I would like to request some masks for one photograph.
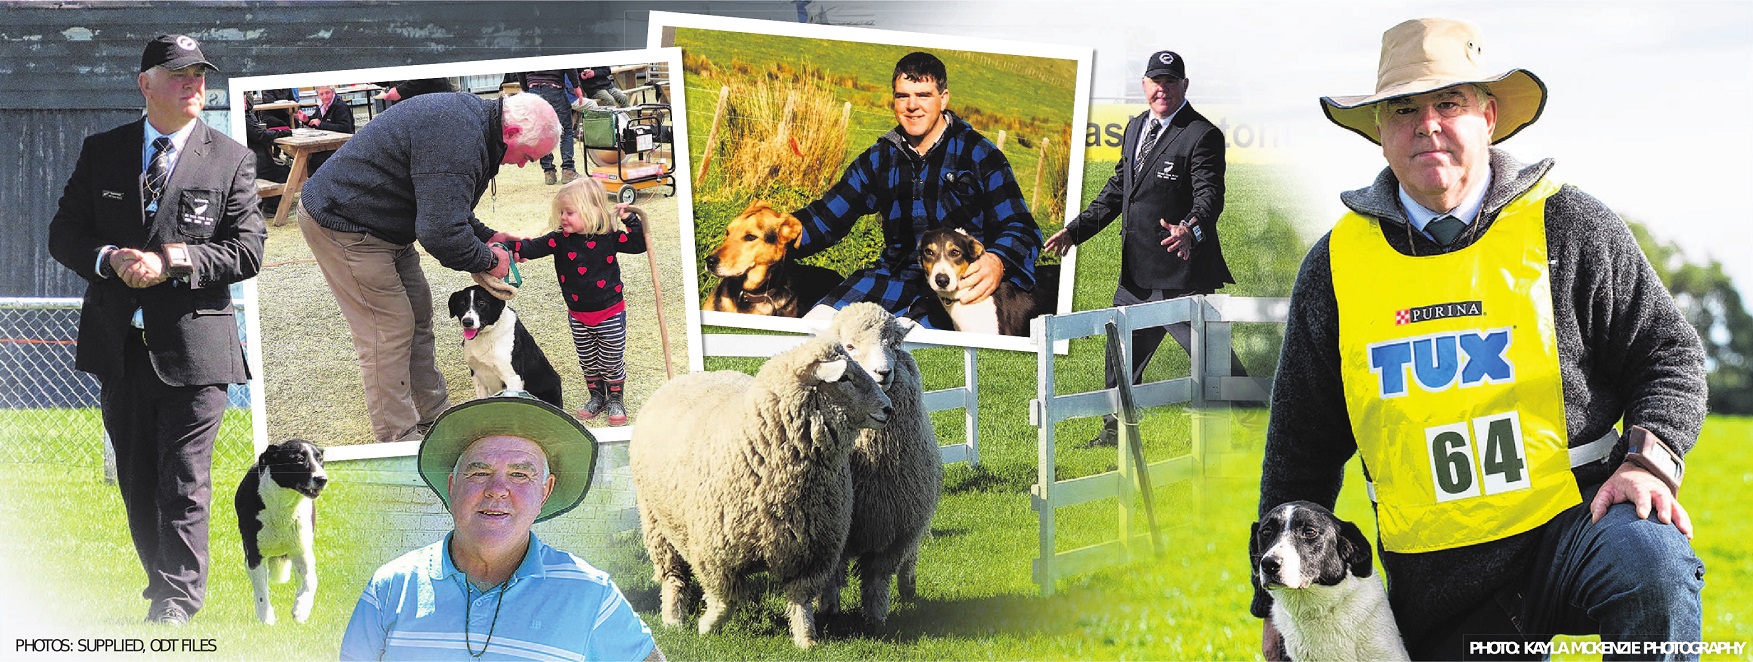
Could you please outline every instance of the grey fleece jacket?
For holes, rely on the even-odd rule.
[[[472,211],[497,173],[506,150],[502,135],[500,103],[463,92],[420,95],[399,103],[369,122],[316,172],[302,190],[301,202],[318,225],[335,231],[365,233],[394,244],[411,244],[416,240],[446,268],[473,273],[489,270],[495,259],[484,242],[494,234]]]
[[[1568,437],[1574,447],[1601,437],[1619,420],[1648,429],[1683,454],[1693,447],[1705,416],[1706,386],[1701,342],[1653,271],[1624,222],[1598,200],[1567,184],[1545,203],[1545,228]],[[1337,306],[1331,276],[1328,234],[1317,241],[1306,255],[1293,289],[1288,323],[1272,397],[1259,506],[1262,515],[1283,502],[1303,499],[1332,508],[1340,490],[1345,462],[1358,450],[1348,417],[1340,371]],[[1513,582],[1523,582],[1541,530],[1537,529],[1502,540],[1423,554],[1382,553],[1382,564],[1389,578],[1390,602],[1405,639],[1416,642],[1440,623],[1466,611]],[[1386,168],[1370,187],[1344,193],[1340,198],[1351,210],[1381,220],[1384,240],[1404,255],[1430,255],[1469,246],[1492,226],[1503,206],[1527,190],[1552,167],[1551,159],[1525,166],[1498,149],[1491,150],[1492,180],[1480,216],[1448,250],[1409,228],[1397,196],[1398,181]],[[1613,457],[1572,470],[1584,490],[1605,480],[1617,467],[1626,444],[1623,429]],[[1251,610],[1257,618],[1269,615],[1271,596],[1257,587]]]

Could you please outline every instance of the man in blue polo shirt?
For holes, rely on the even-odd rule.
[[[343,637],[340,657],[344,660],[441,659],[664,660],[648,628],[638,617],[609,576],[578,557],[546,545],[531,532],[531,526],[575,508],[588,489],[595,462],[595,444],[584,427],[566,413],[534,398],[507,393],[458,405],[440,416],[422,443],[417,460],[422,477],[452,512],[455,530],[442,541],[405,555],[379,568],[361,596]]]

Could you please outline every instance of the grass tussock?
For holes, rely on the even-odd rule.
[[[744,199],[779,187],[821,192],[831,185],[838,176],[847,147],[847,137],[844,106],[823,83],[818,69],[812,77],[784,81],[760,80],[744,85],[731,96],[721,136],[721,171],[725,185],[712,191],[714,195]]]

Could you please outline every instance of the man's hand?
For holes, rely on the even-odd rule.
[[[1170,253],[1184,260],[1190,259],[1193,241],[1192,233],[1188,227],[1178,224],[1170,224],[1164,219],[1159,219],[1159,224],[1170,232],[1170,237],[1159,243]]]
[[[991,295],[998,285],[1004,273],[1003,263],[994,253],[986,252],[974,262],[972,270],[967,273],[961,286],[961,304],[971,304],[978,303]]]
[[[167,279],[163,271],[162,259],[157,253],[145,252],[130,248],[121,248],[113,252],[111,258],[112,267],[127,286],[138,289],[150,287],[162,283]],[[122,262],[126,267],[118,268],[118,261]]]
[[[489,247],[495,258],[495,263],[487,273],[493,277],[501,279],[505,278],[510,271],[511,257],[507,250],[497,245]]]
[[[1043,246],[1043,251],[1049,254],[1057,256],[1063,256],[1074,244],[1070,238],[1067,229],[1061,229],[1046,240]]]
[[[489,244],[498,243],[511,244],[518,241],[528,239],[529,237],[515,235],[502,231],[497,231],[485,242]]]
[[[1262,650],[1263,658],[1269,661],[1281,661],[1290,660],[1284,649],[1284,640],[1273,624],[1272,620],[1269,616],[1263,620]]]
[[[1611,505],[1624,502],[1633,503],[1639,517],[1646,520],[1653,511],[1660,522],[1675,525],[1677,529],[1689,539],[1693,538],[1693,528],[1688,514],[1667,485],[1648,471],[1633,464],[1627,463],[1621,465],[1601,487],[1590,505],[1593,522],[1598,522]]]

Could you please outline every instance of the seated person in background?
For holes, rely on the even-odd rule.
[[[286,183],[290,168],[276,157],[274,140],[292,135],[291,130],[283,127],[277,128],[270,128],[264,124],[259,114],[254,110],[255,104],[249,95],[245,95],[246,105],[245,129],[247,147],[254,153],[256,162],[256,179],[281,183]],[[264,215],[272,215],[278,208],[280,196],[264,197],[260,204]]]
[[[609,67],[593,67],[579,70],[581,97],[595,101],[600,106],[628,107],[632,104],[626,94],[617,87]]]
[[[343,100],[338,99],[334,86],[330,85],[316,86],[318,102],[314,113],[307,114],[302,109],[295,111],[295,117],[301,126],[322,130],[351,134],[355,132],[355,122],[351,106]],[[310,169],[313,174],[329,158],[329,153],[312,154]]]

